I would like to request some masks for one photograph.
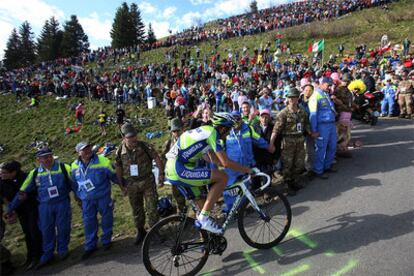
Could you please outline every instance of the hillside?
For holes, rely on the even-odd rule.
[[[377,48],[383,34],[387,34],[392,43],[400,43],[407,36],[412,42],[414,38],[413,25],[414,27],[414,0],[403,0],[389,5],[389,10],[386,11],[379,7],[367,9],[360,11],[348,14],[335,20],[322,22],[319,21],[304,25],[297,26],[281,30],[282,37],[282,43],[290,42],[291,53],[302,53],[309,56],[307,52],[309,43],[325,38],[325,57],[337,53],[337,45],[341,43],[345,45],[345,53],[353,55],[355,46],[359,44],[365,44],[370,48]],[[253,53],[253,49],[270,41],[274,48],[277,31],[272,31],[266,33],[250,36],[225,40],[219,42],[218,52],[223,55],[228,48],[234,51],[241,51],[244,46],[248,47],[250,53]],[[145,63],[159,63],[164,61],[164,54],[168,49],[164,48],[160,48],[147,52],[143,53],[142,57]],[[210,54],[213,49],[213,44],[209,42],[199,44],[201,51],[201,57],[205,53]],[[179,46],[179,53],[188,47]],[[192,55],[196,51],[192,48]]]
[[[111,116],[115,110],[114,104],[108,104],[86,101],[86,115],[84,127],[80,133],[64,135],[64,122],[69,126],[75,122],[74,113],[68,107],[77,102],[77,99],[61,100],[57,101],[54,97],[41,97],[40,107],[30,110],[26,108],[28,101],[17,103],[12,95],[0,95],[0,144],[6,144],[6,151],[0,154],[0,163],[6,160],[15,159],[21,161],[25,169],[31,169],[34,164],[34,156],[23,149],[28,144],[35,138],[47,140],[57,156],[65,162],[72,162],[76,156],[74,149],[77,142],[84,139],[89,139],[92,143],[101,144],[106,142],[119,143],[120,139],[116,125],[111,125],[106,137],[101,136],[99,128],[95,123],[99,110],[103,107]],[[401,42],[406,36],[414,42],[414,0],[405,0],[389,5],[389,12],[379,8],[369,9],[353,13],[334,21],[326,22],[317,22],[306,25],[286,29],[281,31],[283,38],[282,43],[289,42],[293,53],[307,53],[308,44],[313,41],[324,38],[326,47],[325,57],[336,52],[336,48],[339,43],[344,43],[346,53],[353,54],[354,46],[362,43],[367,44],[369,48],[377,47],[382,35],[386,33],[392,42]],[[168,133],[167,120],[161,108],[150,110],[129,105],[126,109],[127,116],[148,117],[154,118],[152,124],[140,130],[139,136],[159,149],[167,135],[151,140],[144,139],[146,131],[161,131]],[[114,235],[119,239],[135,234],[129,204],[126,198],[122,198],[117,187],[114,187],[115,209],[115,220]],[[262,43],[275,40],[276,31],[257,35],[220,41],[218,50],[224,55],[225,49],[240,50],[246,45],[251,52]],[[19,226],[15,225],[7,228],[5,245],[16,255],[16,259],[20,261],[24,258],[24,240]],[[80,246],[83,241],[83,230],[78,206],[74,206],[72,240],[70,245],[72,249]],[[142,53],[143,63],[158,63],[163,62],[166,47]],[[203,42],[200,46],[202,54],[211,52],[213,44]],[[119,66],[129,63],[129,59],[124,59]],[[104,69],[109,70],[113,69],[108,63]],[[180,47],[179,51],[183,51],[186,47]],[[164,189],[161,193],[168,192]]]

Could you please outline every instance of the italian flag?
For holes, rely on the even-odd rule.
[[[319,52],[324,50],[324,39],[321,40],[314,43],[310,43],[309,46],[308,52],[309,50],[309,52],[313,52],[314,53]]]

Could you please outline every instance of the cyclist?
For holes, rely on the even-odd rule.
[[[217,234],[223,234],[222,227],[215,223],[209,215],[212,208],[225,189],[228,179],[227,174],[223,171],[216,168],[206,167],[202,167],[196,164],[203,159],[209,162],[211,161],[217,165],[245,174],[252,174],[258,172],[250,168],[243,166],[236,162],[230,160],[225,153],[221,139],[226,139],[235,123],[233,116],[228,113],[215,113],[212,119],[212,125],[206,125],[183,133],[175,144],[166,155],[167,159],[166,167],[165,171],[167,180],[174,185],[179,185],[179,188],[184,187],[187,193],[191,193],[197,198],[199,198],[202,186],[211,185],[206,199],[197,199],[196,203],[201,210],[196,222],[204,230]]]

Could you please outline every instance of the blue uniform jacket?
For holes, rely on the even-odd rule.
[[[308,104],[309,108],[310,116],[309,115],[311,130],[313,132],[318,132],[318,128],[320,124],[327,123],[335,123],[335,119],[336,113],[335,109],[334,104],[327,93],[316,89],[310,98]]]
[[[230,133],[226,138],[226,153],[228,158],[243,165],[244,166],[251,167],[255,166],[255,163],[253,151],[253,144],[260,148],[264,149],[268,148],[268,144],[266,140],[259,135],[253,128],[242,122],[240,130],[237,134],[233,129]],[[238,177],[239,173],[229,169],[225,169],[226,172],[229,176],[229,181],[234,176]]]
[[[386,86],[381,89],[381,92],[383,92],[385,96],[385,97],[389,97],[394,98],[396,94],[397,90],[397,87],[393,85],[388,85],[390,86]]]
[[[90,161],[86,166],[80,159],[74,161],[71,166],[72,172],[72,176],[75,183],[74,190],[79,198],[83,200],[99,199],[100,198],[111,194],[111,182],[118,183],[115,171],[109,159],[103,156],[98,156],[95,153]]]
[[[41,166],[32,170],[30,172],[20,188],[20,191],[25,193],[37,190],[37,199],[39,203],[51,203],[58,202],[65,199],[69,199],[69,194],[72,189],[73,182],[71,181],[70,174],[70,166],[65,164],[65,167],[68,174],[68,178],[66,182],[64,174],[62,171],[60,166],[60,162],[55,161],[50,171],[47,170]],[[8,206],[8,211],[10,212],[14,210],[19,206],[21,202],[17,194],[12,201]],[[36,170],[38,171],[36,178],[33,177]]]

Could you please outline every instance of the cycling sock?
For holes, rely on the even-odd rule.
[[[210,212],[208,211],[206,211],[202,210],[198,216],[198,219],[201,221],[203,221],[209,218],[209,216]]]

